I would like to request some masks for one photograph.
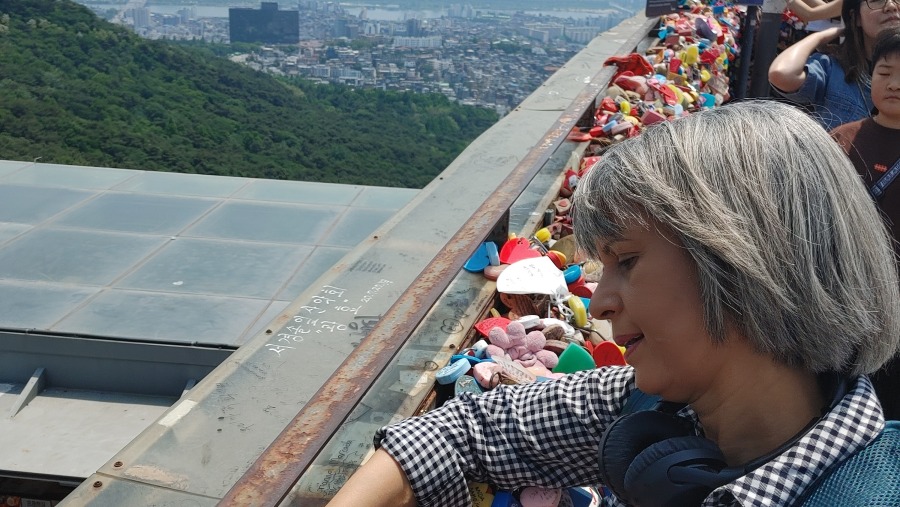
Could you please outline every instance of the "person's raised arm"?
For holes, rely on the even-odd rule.
[[[813,33],[804,38],[786,49],[775,58],[770,66],[768,74],[769,82],[779,90],[788,93],[792,93],[800,89],[807,77],[805,67],[808,58],[819,46],[835,39],[843,32],[842,28],[836,27]]]
[[[841,12],[843,0],[833,0],[827,3],[816,0],[788,0],[787,5],[790,10],[800,19],[805,22],[828,19],[842,16]]]
[[[354,473],[328,504],[328,507],[415,507],[416,503],[411,487],[404,472],[393,458],[385,450],[378,449],[369,460]]]

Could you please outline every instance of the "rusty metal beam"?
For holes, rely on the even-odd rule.
[[[598,72],[561,115],[554,125],[517,165],[489,199],[483,203],[420,274],[416,283],[408,288],[389,309],[372,330],[345,360],[332,376],[301,410],[219,502],[219,506],[275,507],[281,503],[318,454],[361,400],[375,380],[389,364],[468,259],[515,201],[585,113],[593,106],[599,92],[604,90],[614,72],[614,68],[605,68]],[[631,52],[646,35],[636,31],[622,46],[625,52]]]

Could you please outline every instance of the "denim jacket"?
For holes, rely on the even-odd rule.
[[[843,124],[869,117],[873,107],[871,100],[871,85],[857,82],[846,83],[845,74],[839,63],[831,56],[815,52],[807,60],[805,67],[807,77],[800,89],[793,93],[779,92],[786,98],[797,103],[811,106],[813,115],[827,131]]]

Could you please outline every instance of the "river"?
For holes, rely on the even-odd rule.
[[[435,19],[447,15],[447,9],[429,10],[409,10],[405,9],[367,6],[363,7],[361,4],[341,3],[342,6],[348,14],[358,16],[363,8],[366,8],[367,20],[402,21],[406,19]],[[151,4],[147,6],[151,13],[162,14],[176,14],[182,9],[191,8],[197,18],[228,18],[229,7],[225,6],[192,5],[176,4]],[[574,11],[570,10],[544,10],[540,11],[524,11],[533,15],[580,19],[599,15],[597,10]],[[102,11],[110,9],[121,9],[124,3],[107,3],[79,2],[95,10]],[[284,9],[285,2],[279,8]]]

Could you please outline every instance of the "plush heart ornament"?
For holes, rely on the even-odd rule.
[[[502,293],[511,294],[529,294],[562,295],[567,293],[566,281],[562,273],[549,258],[542,256],[526,259],[513,263],[500,274],[497,281],[497,290]]]
[[[499,257],[501,263],[506,264],[512,264],[518,261],[525,259],[541,257],[542,254],[538,251],[531,248],[530,242],[525,238],[514,238],[507,241],[500,250]]]

